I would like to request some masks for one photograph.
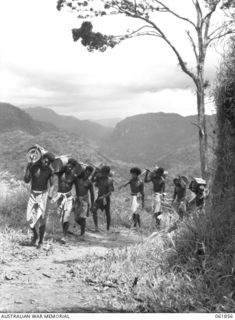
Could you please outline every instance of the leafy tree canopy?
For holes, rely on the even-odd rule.
[[[226,19],[209,34],[207,39],[208,45],[215,40],[223,38],[227,34],[233,33],[235,29],[234,24],[235,15],[234,11],[235,5],[235,0],[192,0],[192,5],[194,5],[197,13],[201,18],[201,25],[195,22],[181,15],[169,7],[164,0],[160,1],[156,0],[102,0],[98,1],[90,0],[81,1],[75,0],[58,0],[56,9],[60,10],[64,7],[68,7],[70,10],[78,13],[78,18],[87,20],[91,18],[121,14],[132,18],[140,20],[144,23],[143,26],[135,30],[128,30],[125,34],[120,36],[108,35],[93,31],[92,23],[88,21],[84,21],[79,28],[72,29],[72,33],[74,41],[81,40],[82,45],[86,47],[90,51],[99,50],[104,51],[109,47],[113,48],[117,44],[126,39],[145,35],[161,37],[165,40],[167,37],[161,28],[158,26],[155,13],[168,13],[186,22],[196,29],[202,28],[206,35],[210,26],[212,16],[216,10],[223,10]],[[187,34],[195,50],[196,46],[189,30],[186,30]]]

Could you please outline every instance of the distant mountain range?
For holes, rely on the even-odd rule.
[[[96,165],[103,163],[109,164],[116,173],[117,179],[120,179],[120,173],[126,171],[127,165],[123,162],[112,160],[98,150],[97,144],[82,137],[75,133],[57,127],[53,124],[35,120],[28,114],[25,111],[7,103],[0,103],[0,171],[8,171],[13,174],[18,178],[22,179],[26,165],[26,155],[28,148],[35,144],[39,144],[47,150],[52,152],[56,155],[70,154],[76,159],[86,163],[92,163]]]
[[[118,123],[122,121],[122,118],[109,118],[105,119],[102,119],[94,120],[94,122],[99,123],[101,125],[112,128],[116,128],[115,127]]]
[[[23,130],[23,131],[33,135],[41,133],[43,131],[50,131],[57,130],[55,126],[41,121],[33,120],[27,113],[16,107],[8,103],[0,103],[0,133],[9,131],[18,130]]]
[[[1,149],[6,151],[5,155],[11,159],[20,154],[19,148],[26,150],[31,142],[40,142],[46,147],[55,152],[65,153],[69,152],[75,154],[82,159],[108,163],[114,161],[121,167],[126,168],[126,163],[143,167],[157,164],[162,166],[173,174],[200,174],[198,134],[198,128],[192,124],[197,122],[197,116],[183,117],[177,114],[157,113],[151,113],[132,116],[118,122],[115,128],[109,128],[88,120],[83,121],[73,117],[59,115],[51,109],[36,107],[22,110],[9,104],[0,103],[0,141]],[[207,121],[209,124],[209,134],[213,136],[213,124],[215,120],[215,116],[207,116]],[[4,143],[11,144],[14,149],[13,156],[6,146],[2,147]],[[0,160],[4,154],[0,153]],[[20,142],[19,137],[22,137],[22,143]]]
[[[189,171],[196,174],[200,173],[199,157],[198,128],[192,123],[197,123],[197,116],[184,117],[177,114],[161,113],[149,113],[128,117],[117,124],[112,133],[102,146],[102,151],[115,159],[119,159],[127,162],[138,163],[150,166],[157,164],[162,166],[168,170],[172,170],[176,173],[184,173]],[[207,116],[208,123],[213,124],[214,120],[214,116]],[[211,126],[209,132],[212,132]]]
[[[23,110],[28,113],[34,120],[41,121],[52,124],[57,127],[79,135],[94,141],[99,141],[103,139],[112,132],[112,129],[89,120],[80,120],[77,118],[72,116],[68,116],[60,115],[53,111],[52,109],[40,107],[33,108],[28,108]]]

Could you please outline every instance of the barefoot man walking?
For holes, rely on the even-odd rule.
[[[33,245],[35,245],[39,235],[39,241],[37,247],[39,248],[43,244],[43,240],[46,226],[46,221],[47,207],[48,197],[50,200],[53,190],[52,186],[53,184],[52,176],[53,178],[53,172],[50,167],[50,163],[54,161],[54,156],[52,153],[46,152],[38,162],[34,163],[30,163],[27,165],[26,172],[23,180],[27,183],[31,183],[31,189],[30,196],[28,201],[26,218],[33,233],[33,237],[31,243]]]
[[[93,185],[89,178],[93,172],[93,168],[91,166],[87,166],[85,170],[78,176],[75,182],[76,193],[75,210],[75,221],[80,225],[81,229],[81,237],[83,237],[85,233],[86,223],[86,218],[89,214],[89,212],[90,208],[94,206],[94,190]],[[89,197],[89,192],[90,194],[90,200]]]
[[[52,200],[57,203],[58,207],[57,212],[60,218],[60,219],[62,226],[63,232],[63,236],[61,240],[62,243],[66,243],[66,240],[68,232],[70,216],[74,206],[74,200],[73,196],[72,191],[73,186],[75,185],[76,175],[74,172],[75,167],[79,165],[78,164],[76,160],[72,158],[68,159],[68,163],[64,166],[60,172],[56,174],[58,178],[58,189],[56,197]]]
[[[98,189],[98,196],[96,200],[92,209],[93,214],[93,218],[95,226],[95,230],[99,232],[98,225],[98,219],[97,212],[100,208],[101,211],[105,211],[106,216],[107,228],[107,232],[108,232],[110,228],[111,218],[110,212],[111,196],[112,192],[114,191],[113,180],[110,176],[110,167],[108,166],[103,166],[100,171],[100,173],[94,174],[92,178],[92,182],[95,182],[95,185]]]

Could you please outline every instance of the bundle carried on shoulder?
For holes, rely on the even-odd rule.
[[[65,166],[71,161],[74,167],[74,172],[76,175],[80,175],[83,170],[83,166],[75,160],[71,158],[71,155],[61,155],[56,157],[52,164],[52,167],[54,171],[54,173],[60,173]]]
[[[39,161],[48,151],[39,145],[37,144],[33,145],[35,146],[30,147],[27,151],[26,157],[28,162],[31,163],[35,163]]]
[[[189,181],[187,177],[182,175],[182,176],[179,177],[179,181],[182,187],[186,187],[188,185]]]
[[[55,173],[57,173],[61,172],[62,168],[67,165],[68,162],[70,157],[72,156],[70,155],[63,155],[59,156],[56,156],[55,159],[52,164],[52,167]]]
[[[200,178],[198,178],[194,177],[190,183],[189,188],[191,191],[196,192],[197,190],[200,186],[204,186],[205,187],[207,183],[206,182],[204,179]]]

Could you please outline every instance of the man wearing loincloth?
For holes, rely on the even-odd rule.
[[[70,158],[67,164],[62,168],[60,172],[55,174],[58,178],[58,184],[57,182],[58,187],[57,194],[53,200],[55,202],[57,202],[58,207],[57,212],[60,218],[60,221],[62,225],[63,235],[61,242],[66,243],[66,238],[68,233],[70,216],[74,206],[74,198],[72,193],[72,189],[75,184],[76,176],[74,172],[75,167],[78,165],[77,160]]]
[[[52,186],[53,184],[53,172],[50,167],[50,163],[54,161],[54,156],[52,153],[46,152],[38,162],[34,163],[29,163],[26,169],[24,180],[27,183],[31,182],[31,191],[27,207],[27,211],[26,218],[33,233],[33,237],[31,243],[33,245],[35,245],[38,238],[38,232],[39,234],[39,241],[37,246],[38,248],[42,245],[46,226],[47,204],[49,198],[50,200],[53,190]]]
[[[92,180],[95,184],[95,185],[98,189],[98,196],[96,200],[92,209],[93,214],[93,218],[95,226],[95,230],[98,231],[98,219],[97,212],[100,208],[101,211],[105,211],[107,224],[107,231],[109,231],[110,227],[111,220],[110,209],[111,199],[110,197],[113,191],[114,191],[113,180],[110,176],[110,167],[108,166],[103,166],[100,171],[93,175]]]
[[[84,236],[85,232],[86,224],[86,219],[89,215],[90,208],[94,206],[94,190],[93,185],[89,178],[93,172],[93,168],[91,166],[87,166],[83,172],[76,178],[75,183],[76,192],[75,209],[75,221],[80,225],[81,229],[81,236]],[[90,195],[90,200],[89,197],[89,193]]]
[[[141,173],[141,169],[137,167],[133,167],[130,171],[131,177],[130,181],[123,185],[119,187],[119,190],[124,187],[128,185],[130,185],[132,201],[131,204],[131,217],[135,228],[137,225],[141,226],[140,216],[139,211],[140,205],[141,205],[143,210],[144,206],[144,185],[143,181],[138,177]],[[141,204],[140,203],[141,200]]]
[[[152,207],[153,209],[153,215],[155,219],[157,228],[160,224],[160,219],[157,217],[162,214],[161,210],[161,203],[162,197],[165,191],[165,186],[164,169],[160,167],[156,169],[152,172],[150,172],[147,168],[144,182],[147,183],[152,182],[153,186],[153,191],[154,191]]]

